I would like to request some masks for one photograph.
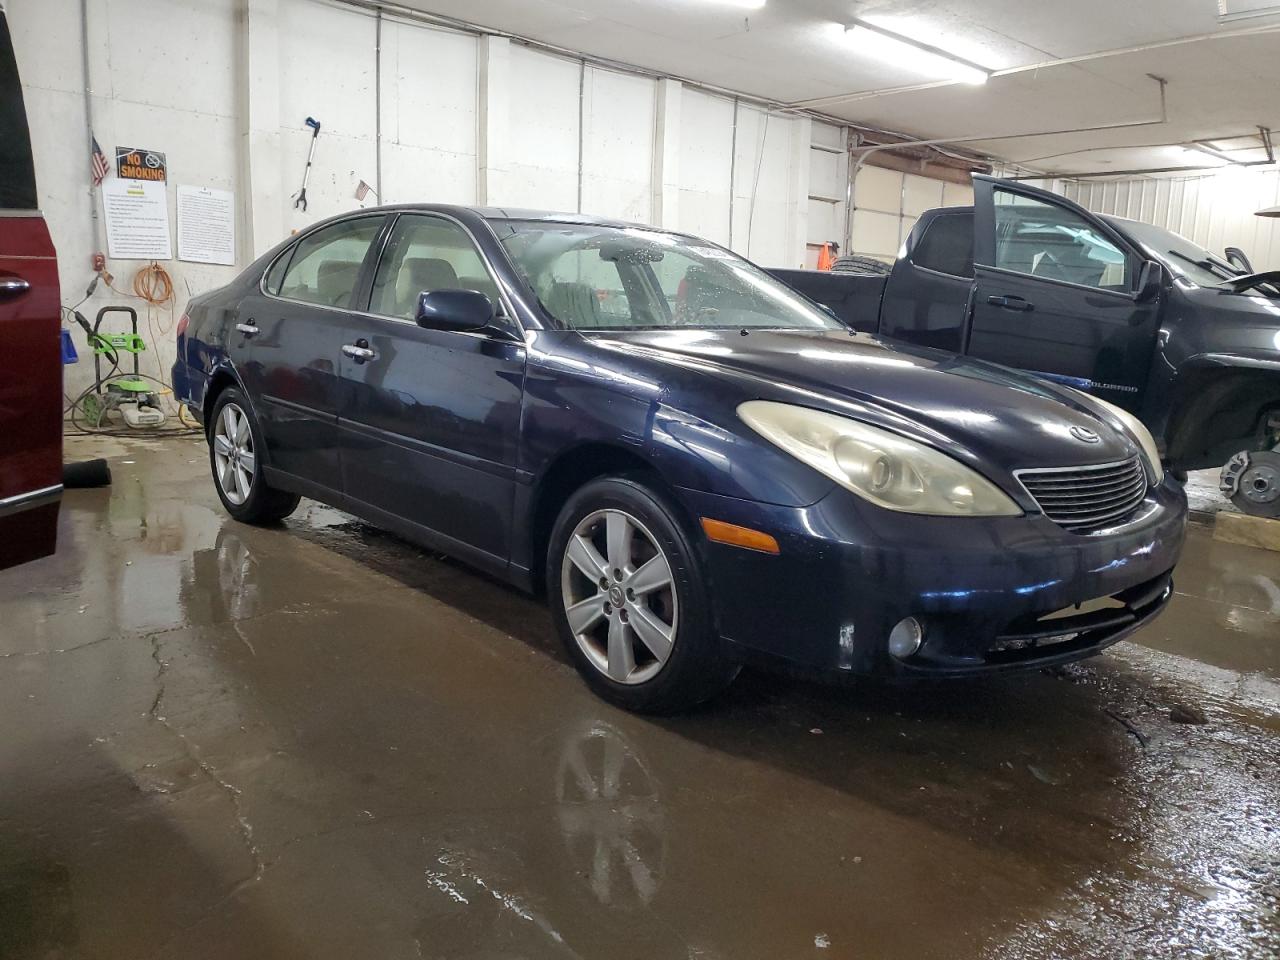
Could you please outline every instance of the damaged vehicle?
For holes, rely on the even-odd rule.
[[[175,391],[206,425],[214,488],[230,516],[249,523],[278,523],[306,496],[325,501],[528,590],[544,591],[568,655],[597,693],[630,709],[672,712],[713,696],[749,658],[838,675],[959,676],[1055,664],[1093,655],[1146,623],[1166,606],[1184,534],[1186,501],[1180,484],[1164,471],[1151,434],[1131,413],[1079,391],[943,352],[884,343],[860,334],[732,252],[693,237],[579,216],[446,206],[397,206],[363,211],[322,222],[263,256],[229,286],[193,299],[179,327]]]
[[[770,272],[862,330],[899,341],[930,346],[1019,368],[1100,396],[1138,416],[1156,438],[1164,464],[1175,473],[1220,466],[1222,491],[1245,513],[1280,517],[1280,271],[1255,273],[1239,248],[1229,248],[1221,258],[1163,227],[1092,213],[1060,196],[1019,183],[975,175],[975,205],[927,210],[914,226],[888,276],[777,270]]]

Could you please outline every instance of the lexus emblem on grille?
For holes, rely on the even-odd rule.
[[[1087,443],[1098,443],[1100,440],[1100,435],[1091,429],[1079,425],[1075,425],[1070,428],[1070,432],[1072,436],[1081,441]]]

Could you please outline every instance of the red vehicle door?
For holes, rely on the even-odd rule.
[[[38,210],[30,138],[13,49],[5,15],[0,11],[0,344],[7,360],[0,368],[0,569],[51,554],[55,549],[58,508],[61,496],[62,388],[58,278],[54,248],[44,219]]]

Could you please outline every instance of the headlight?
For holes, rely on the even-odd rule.
[[[788,404],[757,400],[740,404],[737,412],[744,422],[780,448],[865,499],[887,509],[918,514],[957,516],[1009,516],[1022,514],[1021,509],[996,486],[960,462],[936,450],[896,434],[832,414]]]
[[[1149,463],[1157,485],[1163,481],[1164,471],[1158,448],[1154,439],[1144,424],[1129,412],[1111,403],[1090,394],[1085,394],[1081,391],[1075,391],[1082,394],[1089,400],[1103,407],[1117,419],[1118,419],[1134,440],[1141,446]]]

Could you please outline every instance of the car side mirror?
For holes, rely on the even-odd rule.
[[[1159,263],[1155,261],[1148,260],[1143,263],[1139,277],[1137,289],[1134,296],[1135,302],[1146,303],[1157,298],[1163,285],[1163,269]]]
[[[423,292],[419,294],[417,313],[415,319],[418,326],[428,329],[451,331],[473,331],[480,330],[492,324],[495,318],[494,306],[487,296],[476,291],[460,289],[442,289]]]

